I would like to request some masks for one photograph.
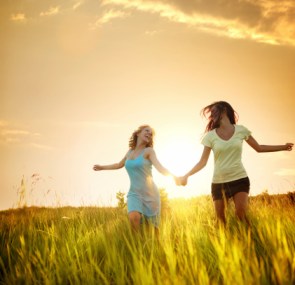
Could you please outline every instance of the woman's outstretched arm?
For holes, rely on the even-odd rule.
[[[181,186],[182,184],[183,186],[187,184],[187,181],[188,177],[196,173],[205,167],[208,161],[210,155],[211,149],[210,147],[204,146],[203,152],[199,161],[188,173],[183,176],[179,178]]]
[[[127,155],[125,155],[123,159],[120,162],[108,165],[101,165],[97,164],[93,166],[93,170],[95,171],[108,170],[116,170],[124,167]]]
[[[146,151],[146,158],[150,160],[155,168],[162,174],[166,176],[170,175],[174,176],[171,172],[164,167],[159,161],[153,148],[147,148]]]
[[[291,151],[293,147],[294,144],[292,143],[287,143],[283,145],[261,145],[251,136],[249,136],[248,140],[245,141],[256,151],[259,152],[267,152],[286,151]]]

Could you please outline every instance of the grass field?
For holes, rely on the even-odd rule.
[[[224,229],[216,226],[211,198],[206,196],[187,200],[174,200],[163,204],[163,211],[159,240],[155,237],[154,233],[144,231],[136,236],[131,232],[125,210],[118,208],[98,208],[92,207],[70,208],[24,208],[0,212],[0,284],[176,284],[295,284],[295,212],[294,195],[261,195],[250,199],[249,217],[252,225],[251,230],[236,221],[232,204],[229,205],[227,212],[228,226]]]

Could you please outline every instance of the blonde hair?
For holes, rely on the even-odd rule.
[[[154,129],[152,128],[148,125],[141,125],[133,132],[129,140],[129,148],[131,149],[135,149],[137,142],[138,134],[145,128],[151,128],[152,132],[152,136],[153,135],[150,142],[145,146],[148,147],[153,147],[153,137],[155,133]]]

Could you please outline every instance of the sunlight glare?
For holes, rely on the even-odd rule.
[[[193,135],[188,135],[180,131],[177,136],[172,136],[168,133],[167,139],[162,141],[157,144],[157,156],[161,164],[176,176],[181,176],[186,174],[199,160],[203,151],[203,147],[196,138],[193,132],[189,132]],[[163,188],[167,191],[169,198],[188,198],[209,193],[210,189],[210,183],[213,164],[212,166],[210,162],[205,171],[203,169],[200,173],[189,178],[188,184],[185,187],[176,185],[173,177],[166,177],[155,171],[153,173],[156,183],[159,188]]]
[[[190,141],[180,138],[178,138],[173,140],[162,149],[158,156],[162,164],[167,168],[174,174],[178,176],[184,175],[197,161],[198,156],[197,155],[196,144]]]

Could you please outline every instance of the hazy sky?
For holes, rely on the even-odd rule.
[[[115,193],[119,191],[128,192],[129,180],[125,169],[107,172],[93,172],[92,167],[95,163],[106,164],[117,162],[122,159],[128,149],[128,141],[131,134],[139,125],[148,123],[156,130],[155,149],[159,159],[165,166],[181,176],[199,160],[202,149],[200,142],[206,122],[200,115],[200,109],[216,100],[227,100],[239,114],[239,123],[250,129],[255,139],[262,144],[281,144],[295,141],[295,19],[295,1],[271,0],[160,0],[111,0],[99,1],[89,0],[39,1],[35,0],[11,1],[4,0],[0,9],[0,52],[1,56],[0,73],[0,165],[1,169],[0,190],[0,209],[15,207],[20,199],[21,179],[25,181],[26,199],[27,205],[106,205],[116,203]],[[257,194],[267,189],[271,193],[282,193],[295,190],[295,151],[265,154],[258,154],[245,143],[243,160],[251,181],[251,194]],[[171,197],[187,197],[210,193],[210,186],[213,168],[213,155],[204,170],[190,178],[188,187],[176,188],[170,178],[164,177],[154,171],[155,180],[159,187],[165,187]]]

